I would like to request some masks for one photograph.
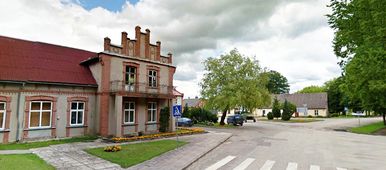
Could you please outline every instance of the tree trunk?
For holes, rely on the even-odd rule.
[[[383,122],[385,126],[386,124],[386,117],[385,119],[386,115],[385,110],[383,113]]]
[[[226,124],[225,123],[224,121],[228,110],[228,107],[227,107],[223,110],[220,122],[220,126],[221,124],[222,126]]]

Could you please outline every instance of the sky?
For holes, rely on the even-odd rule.
[[[113,44],[119,44],[121,32],[126,30],[129,38],[134,39],[134,27],[140,25],[143,31],[147,28],[151,30],[150,42],[154,43],[158,40],[162,42],[162,54],[173,53],[173,63],[177,68],[174,78],[174,84],[180,92],[184,93],[184,98],[199,96],[200,90],[199,84],[204,72],[203,61],[210,57],[218,57],[236,48],[245,56],[258,59],[261,67],[277,71],[287,78],[290,85],[291,94],[309,85],[321,85],[325,82],[339,76],[342,72],[337,64],[338,60],[332,51],[333,30],[329,28],[325,14],[332,12],[327,6],[329,0],[215,0],[113,0],[14,0],[12,1],[0,1],[0,35],[67,46],[98,52],[103,51],[103,37],[110,37]]]

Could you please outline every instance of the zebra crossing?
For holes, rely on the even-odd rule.
[[[236,156],[233,156],[229,155],[215,163],[206,168],[205,170],[215,170],[219,169],[230,162],[236,158]],[[247,158],[235,167],[233,170],[244,170],[248,168],[255,160],[254,158]],[[276,162],[272,160],[266,160],[264,164],[261,166],[259,170],[270,170],[273,168],[274,168]],[[289,162],[287,165],[286,170],[297,170],[298,168],[298,164],[295,162]],[[321,170],[320,166],[316,165],[310,165],[309,170]],[[347,170],[346,168],[336,167],[336,170]]]

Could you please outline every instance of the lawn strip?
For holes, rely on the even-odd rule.
[[[55,168],[47,163],[36,155],[34,154],[11,154],[9,155],[0,155],[0,170],[23,170],[27,169],[30,170],[54,170]]]
[[[0,150],[24,150],[34,148],[45,147],[47,146],[60,144],[78,142],[89,142],[93,141],[99,137],[93,136],[83,136],[81,137],[77,137],[64,139],[54,140],[42,141],[34,142],[18,143],[0,144]]]
[[[101,148],[94,148],[85,150],[88,153],[109,161],[113,163],[119,164],[121,167],[126,168],[143,162],[149,160],[166,152],[174,149],[177,147],[177,142],[174,140],[161,140],[159,141],[147,142],[132,144],[121,145],[122,150],[118,152],[105,152],[103,147]],[[188,143],[180,140],[178,146],[182,146]]]
[[[371,134],[376,132],[382,129],[386,128],[386,127],[383,123],[382,121],[380,122],[374,123],[358,127],[351,128],[350,131],[354,133],[365,134]]]

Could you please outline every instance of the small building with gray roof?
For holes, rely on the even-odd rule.
[[[327,93],[323,92],[325,93],[307,93],[303,94],[299,93],[291,94],[281,94],[273,95],[272,97],[272,101],[276,98],[278,99],[280,103],[284,103],[285,100],[292,103],[296,105],[297,109],[297,113],[296,113],[292,116],[324,116],[324,117],[328,116],[328,98]],[[258,116],[266,116],[267,114],[268,113],[272,111],[272,106],[262,108],[258,109],[255,110],[254,114]]]

